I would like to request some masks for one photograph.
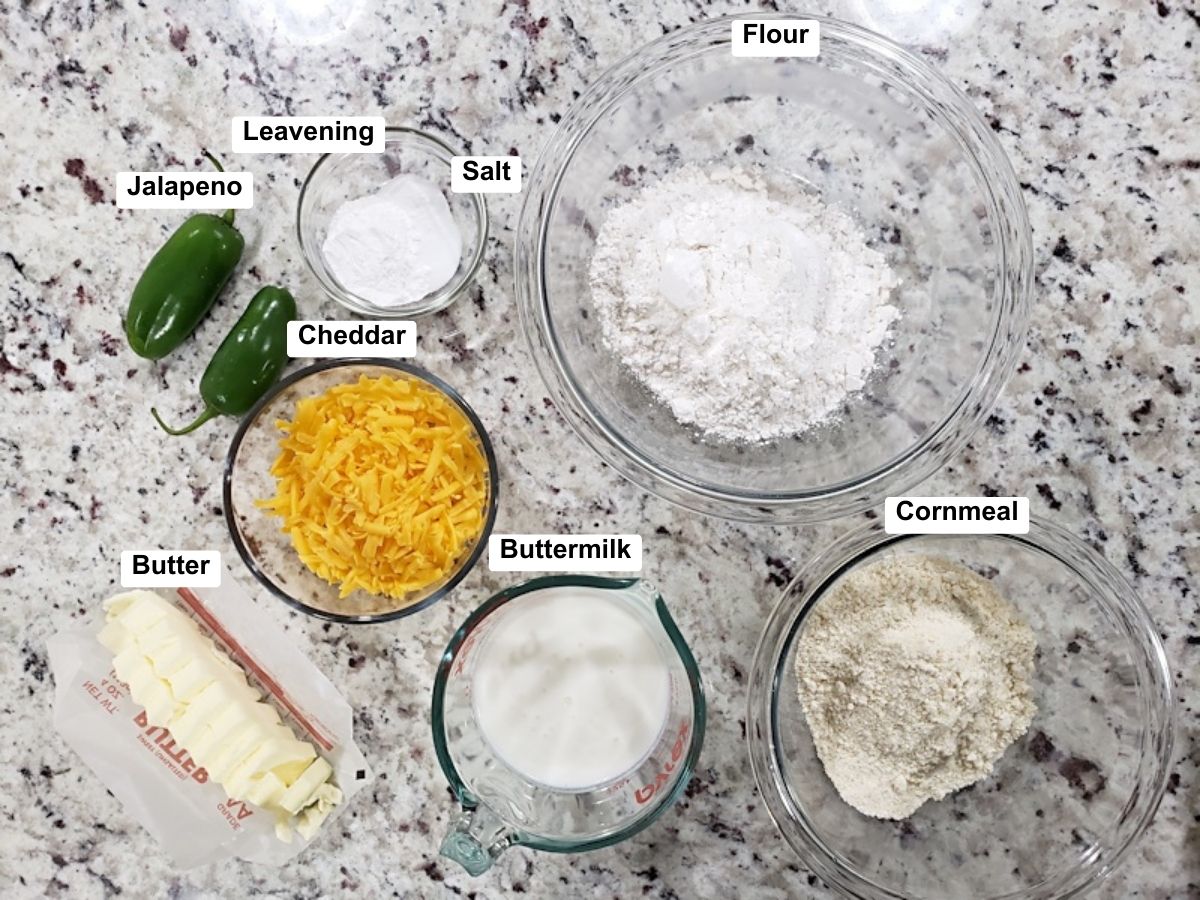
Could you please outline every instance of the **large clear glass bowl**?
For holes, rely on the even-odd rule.
[[[606,462],[643,487],[694,510],[741,520],[812,521],[860,511],[923,480],[956,452],[985,417],[1013,368],[1025,334],[1031,278],[1031,239],[1019,185],[995,137],[964,94],[919,59],[881,37],[851,25],[821,18],[821,51],[818,59],[733,57],[728,18],[683,28],[651,43],[602,75],[567,113],[530,174],[516,238],[515,261],[518,300],[523,326],[552,399],[577,432]],[[679,422],[605,347],[590,295],[588,271],[598,231],[611,208],[629,201],[642,186],[685,164],[761,166],[771,178],[786,178],[850,214],[902,281],[891,300],[902,313],[865,389],[850,398],[834,423],[761,445],[713,441]]]
[[[1129,585],[1114,568],[1083,543],[1058,527],[1035,519],[1027,536],[887,535],[877,522],[855,531],[809,563],[784,592],[767,623],[750,675],[747,737],[757,784],[773,820],[809,869],[846,896],[871,900],[910,898],[922,900],[1049,900],[1080,895],[1108,875],[1147,827],[1160,802],[1169,772],[1173,734],[1173,702],[1169,668],[1156,627]],[[1015,606],[1034,631],[1037,642],[1033,688],[1037,711],[1028,732],[1006,751],[989,777],[938,802],[927,802],[906,820],[890,821],[866,817],[840,799],[817,756],[798,695],[794,663],[797,645],[813,610],[845,574],[883,559],[907,554],[932,555],[961,564],[984,576]]]

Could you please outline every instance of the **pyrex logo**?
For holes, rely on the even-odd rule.
[[[634,796],[637,804],[643,804],[652,799],[663,786],[667,784],[671,775],[676,769],[685,752],[690,731],[690,725],[689,721],[684,721],[681,725],[677,738],[671,749],[670,758],[656,776],[653,782],[635,790]]]

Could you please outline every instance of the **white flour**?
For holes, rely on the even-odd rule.
[[[370,194],[344,203],[333,213],[321,251],[333,275],[348,291],[380,307],[390,308],[413,303],[446,284],[456,272],[462,252],[462,238],[443,193],[434,185],[413,174],[400,174]]]
[[[1027,730],[1035,712],[1031,684],[1035,646],[1033,631],[989,582],[961,566],[930,557],[898,557],[850,573],[816,606],[799,640],[795,662],[799,695],[815,748],[830,779],[844,800],[866,815],[890,819],[906,818],[928,800],[937,800],[988,775],[1007,747]]]
[[[605,343],[636,376],[671,409],[677,419],[722,440],[756,442],[798,433],[834,416],[848,395],[862,388],[898,311],[886,302],[896,281],[882,254],[870,248],[849,216],[795,187],[782,195],[745,169],[703,170],[689,165],[667,176],[609,214],[600,230],[588,277]]]

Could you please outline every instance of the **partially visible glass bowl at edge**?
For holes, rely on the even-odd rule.
[[[1015,364],[1027,324],[1032,258],[1030,231],[1018,183],[998,141],[965,95],[926,63],[878,35],[845,23],[821,18],[821,54],[815,59],[733,57],[730,18],[688,26],[651,43],[602,75],[568,112],[532,170],[516,238],[517,294],[523,325],[549,393],[575,430],[607,463],[641,486],[693,510],[740,520],[812,522],[864,510],[926,478],[961,448],[988,413]],[[901,280],[891,301],[902,313],[864,391],[851,396],[835,422],[759,445],[716,442],[679,422],[604,346],[587,276],[598,232],[610,210],[633,199],[640,187],[687,165],[758,167],[849,213]]]
[[[770,816],[808,869],[845,896],[869,900],[1045,900],[1081,896],[1108,876],[1147,828],[1161,801],[1171,767],[1174,705],[1170,670],[1155,625],[1134,591],[1113,566],[1072,534],[1035,517],[1028,535],[887,535],[878,521],[859,528],[813,559],[786,589],[768,619],[750,672],[747,738],[756,781]],[[988,777],[898,821],[869,818],[847,804],[834,789],[816,752],[798,692],[795,655],[812,612],[848,573],[887,559],[912,555],[935,556],[971,569],[988,579],[1031,627],[1037,642],[1032,686],[1036,712],[1028,731],[1006,750]]]

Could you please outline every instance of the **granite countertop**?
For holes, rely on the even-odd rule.
[[[699,17],[752,8],[744,3],[616,3],[495,0],[491,3],[324,3],[312,19],[284,12],[306,4],[219,1],[207,4],[11,3],[0,5],[0,144],[4,159],[0,368],[0,523],[8,536],[0,557],[0,696],[6,724],[0,747],[0,888],[5,896],[489,896],[700,897],[832,897],[780,840],[754,788],[743,743],[746,676],[761,623],[797,564],[855,522],[800,528],[744,527],[691,515],[634,489],[582,447],[547,399],[516,325],[510,252],[519,196],[494,196],[485,268],[470,297],[422,326],[421,362],[460,386],[492,429],[506,492],[497,530],[642,532],[651,566],[705,672],[712,713],[701,767],[682,801],[647,832],[625,845],[572,858],[510,850],[487,876],[472,881],[435,854],[453,809],[430,743],[427,699],[436,659],[453,627],[500,581],[479,567],[449,600],[395,626],[347,630],[289,614],[253,583],[232,554],[221,512],[219,474],[234,424],[221,420],[186,440],[164,440],[147,413],[152,402],[181,419],[194,408],[195,380],[241,304],[223,302],[187,346],[157,365],[133,357],[119,324],[133,280],[180,214],[118,211],[112,204],[114,172],[195,166],[202,146],[226,149],[232,114],[374,114],[441,132],[473,153],[521,152],[529,162],[579,91],[603,69],[647,40]],[[1197,692],[1200,687],[1200,624],[1197,619],[1200,393],[1196,235],[1200,205],[1200,12],[1187,0],[1029,6],[967,2],[967,17],[878,23],[916,47],[972,96],[1013,160],[1031,215],[1036,253],[1036,303],[1023,360],[984,430],[922,493],[1027,493],[1035,509],[1092,542],[1134,583],[1157,621],[1170,658],[1181,724],[1169,789],[1153,826],[1099,897],[1159,899],[1200,895]],[[236,863],[179,872],[51,728],[47,638],[88,617],[117,586],[120,550],[157,545],[222,549],[244,583],[345,693],[378,779],[316,847],[280,871]],[[296,194],[312,157],[243,157],[257,178],[255,210],[240,217],[249,239],[237,297],[268,281],[293,285],[306,319],[339,315],[302,266],[292,227]],[[861,22],[870,3],[837,3],[823,11]]]

